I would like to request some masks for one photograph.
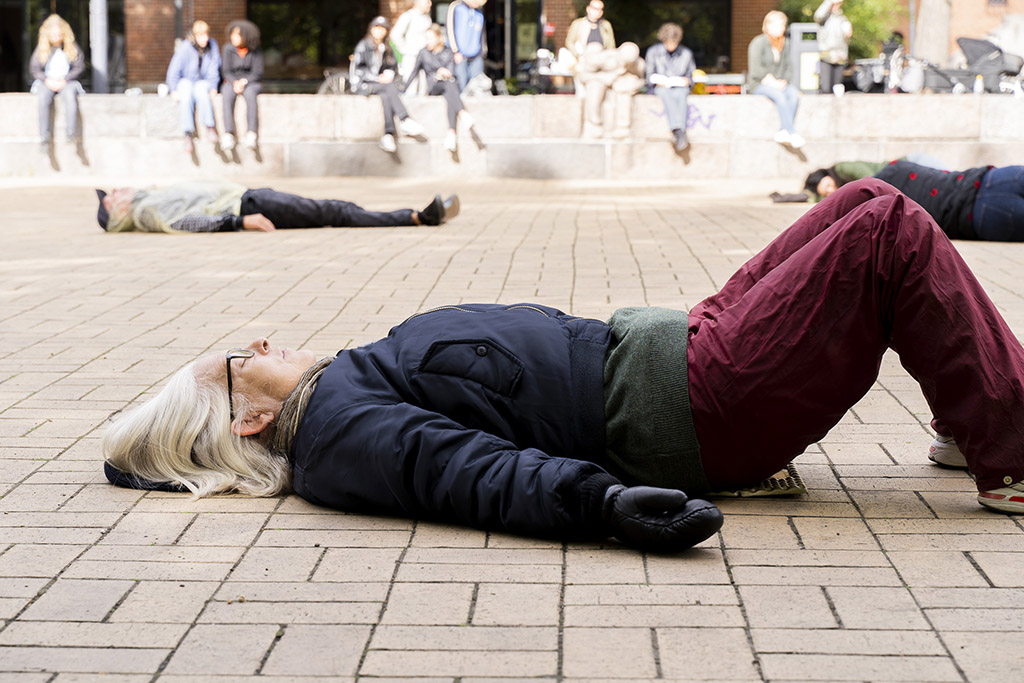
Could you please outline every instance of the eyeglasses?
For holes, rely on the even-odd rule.
[[[231,360],[238,358],[251,358],[255,355],[255,351],[250,349],[237,348],[226,351],[226,369],[230,422],[234,422],[234,417],[232,395],[233,390],[232,383]]]

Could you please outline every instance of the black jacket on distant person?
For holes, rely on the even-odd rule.
[[[70,62],[70,69],[64,80],[68,82],[79,80],[85,72],[85,61],[83,51],[80,46],[78,46],[76,59]],[[33,80],[45,81],[46,77],[45,69],[46,65],[40,62],[39,57],[39,48],[37,47],[30,56],[29,65],[29,72]]]
[[[223,80],[230,84],[238,80],[245,79],[251,84],[262,83],[264,71],[264,60],[261,48],[249,49],[245,57],[241,56],[236,48],[229,43],[223,47],[221,68]]]
[[[440,68],[445,68],[454,74],[454,54],[450,48],[445,47],[436,53],[424,48],[418,53],[413,67],[402,87],[403,91],[413,83],[421,70],[426,74],[426,91],[430,92],[434,85],[438,81],[437,73]]]
[[[366,84],[379,82],[380,74],[386,70],[391,70],[397,73],[397,61],[386,39],[382,50],[370,37],[364,37],[355,47],[350,68],[350,82],[353,92],[364,95],[370,94]]]

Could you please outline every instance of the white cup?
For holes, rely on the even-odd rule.
[[[845,92],[845,85],[841,84],[835,84],[831,87],[833,92],[836,97],[842,97]]]
[[[166,97],[169,93],[169,89],[166,83],[159,83],[157,89],[157,94],[161,97]]]

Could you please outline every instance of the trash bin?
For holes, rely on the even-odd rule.
[[[817,38],[819,24],[812,22],[790,24],[789,29],[790,52],[793,63],[795,84],[803,92],[817,92],[819,87],[818,67],[819,61],[819,52]]]

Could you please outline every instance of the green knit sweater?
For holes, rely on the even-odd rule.
[[[612,336],[604,367],[605,414],[607,443],[604,461],[600,463],[612,474],[629,485],[641,484],[679,489],[694,494],[707,491],[709,487],[700,462],[700,453],[690,408],[687,369],[687,349],[688,317],[686,312],[662,308],[620,308],[609,320]]]

